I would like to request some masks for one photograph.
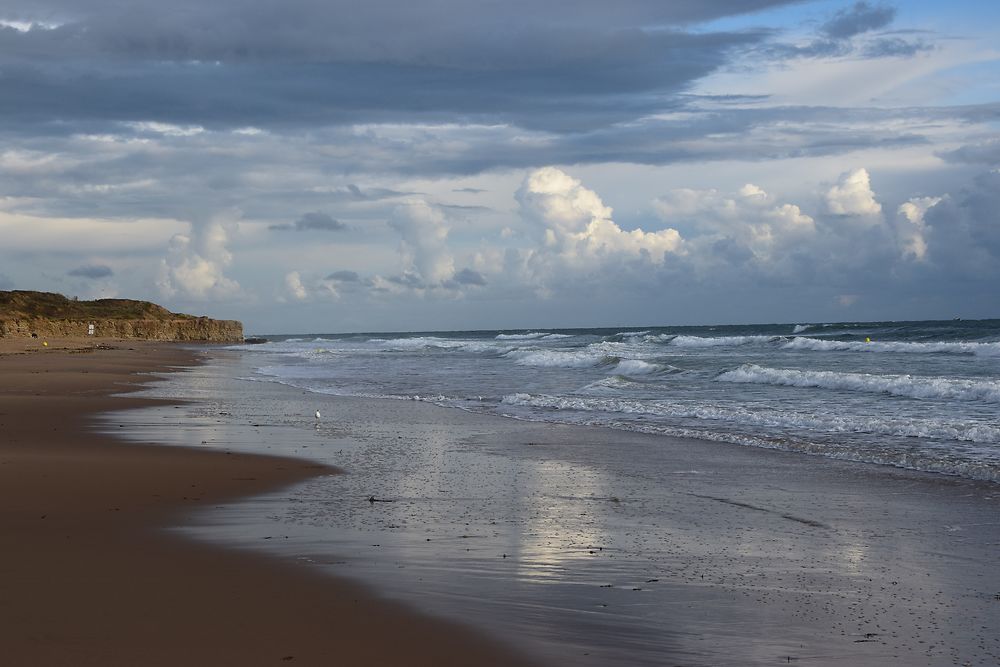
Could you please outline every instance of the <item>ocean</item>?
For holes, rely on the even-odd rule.
[[[252,379],[276,382],[322,394],[424,401],[453,408],[523,420],[604,426],[616,429],[697,438],[996,482],[1000,482],[1000,320],[970,321],[870,322],[717,326],[304,335],[270,337],[267,344],[238,347],[249,356],[255,369]]]
[[[304,567],[362,582],[380,595],[476,627],[552,664],[607,666],[664,665],[994,665],[1000,658],[1000,560],[1000,419],[1000,320],[968,322],[847,323],[273,336],[268,343],[204,350],[204,363],[168,374],[144,393],[185,402],[111,413],[104,418],[107,434],[143,442],[292,457],[339,468],[344,474],[323,474],[293,487],[195,512],[174,529],[188,537],[263,552]]]

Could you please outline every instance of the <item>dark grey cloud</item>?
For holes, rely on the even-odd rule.
[[[305,214],[293,224],[274,224],[269,226],[270,230],[289,231],[342,231],[348,228],[347,225],[333,218],[327,214],[319,212],[310,212]]]
[[[896,9],[883,5],[872,5],[866,2],[857,2],[850,7],[843,9],[819,27],[817,36],[803,44],[793,44],[774,41],[763,43],[759,51],[772,59],[841,57],[852,55],[869,59],[892,57],[910,57],[918,53],[933,50],[935,46],[926,39],[931,33],[915,30],[895,30],[868,35],[873,31],[886,27],[894,20]]]
[[[934,45],[921,40],[908,40],[898,37],[886,37],[871,40],[862,47],[861,54],[867,58],[898,57],[909,57],[919,53],[935,49]]]
[[[67,272],[68,276],[85,278],[90,279],[97,279],[110,277],[115,274],[110,267],[103,265],[86,265],[71,270]]]
[[[232,2],[79,2],[39,1],[6,3],[6,17],[60,23],[55,29],[0,30],[0,116],[9,122],[78,124],[104,121],[143,120],[222,127],[249,125],[272,127],[423,119],[432,122],[476,119],[552,129],[593,127],[640,116],[663,107],[664,100],[727,62],[734,49],[758,43],[768,33],[687,31],[689,24],[789,3],[785,0],[715,0],[711,2],[665,2],[638,0],[612,5],[596,1],[473,3],[449,0],[409,5],[393,2],[354,3],[317,1],[240,3]]]
[[[360,278],[359,274],[353,271],[345,270],[340,270],[329,274],[325,278],[325,280],[330,280],[339,282],[352,283],[360,282]]]
[[[833,39],[846,39],[862,33],[882,28],[890,24],[894,18],[896,13],[895,8],[884,5],[873,5],[864,1],[859,1],[850,7],[839,11],[829,20],[821,26],[820,32]]]
[[[482,274],[469,268],[464,268],[457,272],[456,272],[452,280],[459,285],[467,285],[484,286],[488,283]]]
[[[945,198],[926,212],[925,220],[930,229],[929,242],[931,262],[948,275],[957,275],[969,279],[980,279],[984,276],[993,276],[1000,280],[1000,172],[991,171],[980,175],[970,184],[955,195]]]
[[[939,153],[940,157],[951,162],[971,164],[1000,165],[1000,139],[992,139],[981,143],[967,145],[950,151]]]

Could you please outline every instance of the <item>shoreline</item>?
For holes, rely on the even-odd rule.
[[[337,578],[350,578],[396,599],[476,627],[498,638],[518,637],[518,645],[544,661],[590,665],[744,665],[794,661],[802,665],[887,665],[990,664],[1000,652],[999,618],[990,584],[1000,572],[994,555],[1000,532],[995,513],[1000,494],[992,483],[709,441],[688,440],[594,427],[526,422],[412,401],[325,395],[270,382],[247,382],[256,361],[241,352],[219,351],[197,369],[173,377],[149,395],[196,395],[202,399],[179,410],[158,408],[134,413],[134,432],[177,444],[281,454],[344,467],[351,474],[311,479],[285,491],[258,496],[201,513],[179,531],[202,540],[275,555]],[[317,407],[324,416],[319,425],[311,417]],[[367,503],[371,494],[390,503]]]
[[[501,644],[461,625],[422,615],[357,584],[325,576],[274,558],[194,541],[165,530],[193,511],[267,492],[334,471],[313,462],[288,458],[127,442],[97,432],[94,416],[108,412],[169,403],[152,399],[111,395],[139,390],[154,380],[146,374],[199,363],[189,346],[131,341],[53,340],[45,350],[39,341],[0,342],[0,513],[5,528],[0,537],[0,614],[5,658],[13,664],[49,665],[314,664],[375,662],[380,664],[489,665],[529,664],[527,660]]]

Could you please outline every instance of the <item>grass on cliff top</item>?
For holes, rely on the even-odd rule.
[[[192,315],[174,313],[152,302],[126,299],[101,299],[90,301],[80,301],[55,293],[17,290],[13,291],[0,291],[0,319],[56,319],[63,320],[86,319],[128,319],[161,320],[195,319]]]

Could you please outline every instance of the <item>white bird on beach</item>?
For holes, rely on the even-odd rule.
[[[321,414],[319,410],[316,410],[315,415],[315,419],[319,420],[320,418],[321,420]]]

